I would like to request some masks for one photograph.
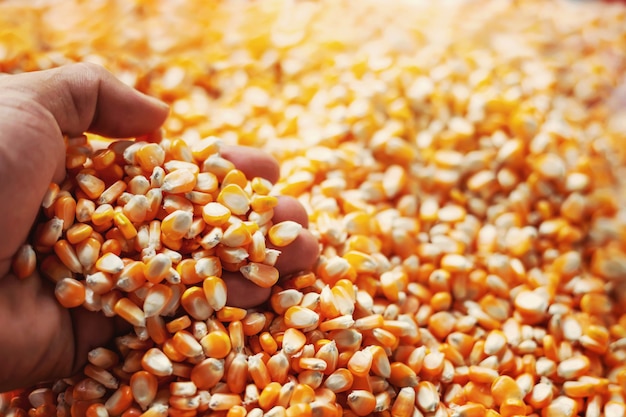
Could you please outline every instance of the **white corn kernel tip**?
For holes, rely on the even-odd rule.
[[[64,278],[56,283],[55,290],[55,296],[61,305],[66,308],[72,308],[80,306],[85,300],[86,293],[83,283],[72,278]]]
[[[231,212],[237,215],[244,215],[250,210],[250,197],[241,187],[236,184],[229,184],[220,190],[217,198],[217,202],[223,205]]]
[[[195,395],[197,391],[196,385],[191,381],[182,381],[180,382],[174,382],[170,383],[170,394],[175,396],[179,396],[190,397]]]
[[[210,202],[203,207],[202,216],[206,223],[211,226],[221,226],[227,222],[231,215],[231,211],[228,207],[223,204],[219,202]]]
[[[140,371],[136,372],[131,376],[129,384],[135,401],[144,411],[153,403],[157,395],[158,383],[156,376],[149,372],[141,369]]]
[[[156,376],[168,376],[172,374],[173,370],[173,366],[170,360],[160,349],[156,348],[150,348],[143,356],[141,360],[143,369],[149,372]]]
[[[112,274],[116,274],[120,272],[124,269],[124,263],[122,259],[118,256],[113,253],[109,252],[106,253],[96,261],[95,266],[99,271],[108,273]]]
[[[121,317],[134,326],[141,327],[145,327],[146,323],[145,319],[145,315],[142,309],[140,308],[133,302],[129,299],[124,297],[118,300],[115,305],[114,308],[115,313]]]
[[[164,218],[161,224],[161,231],[163,235],[170,239],[175,240],[181,239],[188,233],[193,221],[193,214],[184,210],[175,210]]]
[[[269,241],[274,245],[278,247],[286,246],[290,244],[298,237],[300,232],[303,228],[301,224],[293,221],[285,221],[275,224],[269,229],[268,234]]]
[[[94,200],[98,198],[105,190],[105,185],[104,181],[93,175],[84,173],[80,173],[76,175],[76,181],[81,190],[91,199]]]
[[[240,271],[244,277],[262,288],[270,288],[279,280],[279,273],[277,269],[272,266],[254,262],[250,262],[240,268]]]
[[[314,326],[318,324],[320,319],[319,314],[310,309],[298,306],[292,306],[287,309],[284,316],[285,323],[290,327],[301,329],[308,328]]]
[[[12,265],[12,271],[18,278],[22,279],[27,277],[33,274],[36,268],[36,254],[33,248],[30,244],[22,245],[13,258]]]
[[[63,231],[63,220],[54,216],[53,218],[47,221],[41,228],[38,233],[38,238],[36,244],[43,246],[52,246],[61,238]]]
[[[187,169],[179,169],[172,171],[165,175],[161,188],[164,192],[176,194],[183,194],[192,191],[196,184],[196,177],[193,172]]]
[[[88,353],[87,358],[90,363],[94,365],[104,369],[108,369],[112,367],[118,363],[119,359],[118,355],[114,352],[112,350],[101,347],[90,350]]]
[[[109,389],[116,389],[119,387],[119,383],[118,379],[106,370],[96,366],[89,364],[87,364],[83,370],[84,375],[103,385],[105,387]]]
[[[149,288],[148,292],[144,300],[143,306],[143,310],[146,318],[158,315],[163,311],[171,299],[172,297],[172,291],[169,286],[161,284],[157,284]]]
[[[222,309],[226,305],[227,297],[227,288],[225,282],[220,278],[216,276],[210,276],[205,278],[203,282],[203,289],[207,300],[209,304],[213,310],[218,311]]]

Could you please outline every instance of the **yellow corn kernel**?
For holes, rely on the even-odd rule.
[[[281,385],[276,382],[272,382],[264,387],[259,396],[258,403],[260,407],[264,410],[268,410],[275,406],[279,396],[280,392]]]
[[[125,266],[123,260],[116,254],[111,252],[107,252],[102,255],[95,263],[96,268],[100,271],[112,274],[116,274],[122,272]]]
[[[313,412],[310,404],[306,403],[298,403],[289,406],[285,411],[286,417],[295,417],[299,416],[304,417],[311,417]]]
[[[207,172],[199,172],[196,178],[196,184],[194,190],[196,191],[205,193],[213,195],[212,193],[216,191],[219,187],[219,183],[217,178],[214,174]]]
[[[91,216],[91,222],[96,226],[102,226],[107,224],[113,221],[113,219],[115,212],[113,208],[110,204],[102,204],[97,207]]]
[[[376,405],[376,401],[374,395],[370,392],[363,390],[354,390],[347,396],[347,403],[351,410],[358,416],[366,416],[371,414],[374,410]]]
[[[99,178],[93,175],[84,173],[79,173],[76,177],[77,184],[80,188],[90,199],[95,200],[102,194],[105,189],[105,183]]]
[[[182,210],[174,210],[172,213],[165,217],[161,223],[161,231],[164,236],[170,239],[175,240],[183,238],[189,230],[193,221],[193,217],[190,212]]]
[[[89,225],[84,223],[76,223],[66,231],[66,238],[68,242],[74,245],[90,237],[93,232],[93,228]]]
[[[407,387],[412,387],[416,386],[418,381],[415,372],[411,368],[404,364],[399,362],[393,362],[390,366],[390,374],[389,379],[391,383],[397,386],[402,387],[409,386]]]
[[[278,247],[286,246],[290,244],[298,237],[302,227],[299,223],[292,221],[284,221],[274,225],[269,229],[268,234],[269,241],[274,245]]]
[[[471,403],[471,402],[458,407],[455,411],[458,413],[459,417],[486,417],[489,410],[486,410],[485,406],[479,403]],[[488,416],[491,417],[497,417],[495,416]],[[499,414],[496,415],[499,416]]]
[[[70,228],[74,223],[76,215],[76,200],[71,196],[67,195],[63,195],[58,198],[54,203],[54,216],[62,220],[63,222],[63,229],[64,231]]]
[[[250,202],[250,206],[252,210],[258,213],[266,212],[275,208],[278,204],[278,198],[274,196],[266,195],[262,195],[256,194],[252,196]]]
[[[172,343],[175,349],[182,354],[187,357],[193,358],[198,356],[203,353],[202,347],[192,334],[184,330],[178,330],[174,335],[172,339]]]
[[[347,364],[347,368],[356,376],[363,377],[369,374],[372,364],[373,360],[373,356],[370,350],[362,350],[360,351],[354,352]]]
[[[61,190],[58,184],[54,183],[50,183],[42,199],[41,205],[44,209],[48,209],[53,206],[55,201],[58,197]]]
[[[288,327],[285,331],[283,335],[282,342],[282,346],[283,352],[290,356],[300,351],[304,346],[306,342],[306,337],[303,332],[293,327]]]
[[[157,284],[163,280],[169,271],[172,266],[172,263],[170,258],[160,252],[153,257],[145,264],[144,273],[146,279],[152,283]]]
[[[219,202],[210,202],[204,206],[202,213],[202,217],[207,224],[211,226],[221,226],[227,222],[231,215],[231,211],[228,207],[224,205]]]
[[[63,233],[63,220],[56,217],[52,218],[38,228],[36,234],[36,246],[53,246],[61,237]]]
[[[198,389],[203,390],[213,388],[220,380],[224,374],[224,365],[223,361],[213,358],[207,358],[195,365],[191,372],[190,377],[191,380]]]
[[[577,402],[575,400],[565,396],[560,396],[553,399],[547,406],[542,409],[546,411],[541,412],[548,416],[555,416],[572,417],[577,415],[579,407]]]
[[[245,188],[248,182],[247,178],[243,172],[237,169],[232,170],[228,171],[222,180],[222,187],[228,186],[230,184],[234,184],[242,188]]]
[[[104,404],[95,403],[90,405],[89,405],[84,412],[86,417],[105,417],[109,415],[109,413],[107,409]]]
[[[271,377],[268,369],[264,361],[257,355],[253,355],[248,357],[248,371],[250,376],[256,387],[261,390],[265,388],[271,382]]]
[[[134,302],[127,298],[122,298],[115,303],[114,309],[115,313],[121,317],[134,326],[141,327],[145,327],[146,323],[145,319],[145,315],[142,309],[137,306]]]
[[[255,262],[251,262],[239,268],[239,269],[243,276],[257,285],[264,288],[268,288],[276,284],[279,278],[279,273],[277,269],[271,266]]]
[[[517,399],[521,400],[523,396],[521,391],[516,383],[514,379],[506,375],[502,375],[495,378],[491,384],[491,392],[497,405],[502,404],[504,400],[510,398]]]
[[[218,153],[221,146],[221,140],[214,136],[209,136],[193,144],[190,148],[192,156],[195,160],[200,162],[206,159],[210,156]]]
[[[243,319],[247,313],[245,309],[234,307],[226,306],[216,311],[216,316],[220,321],[225,322],[233,322],[238,321]]]
[[[222,331],[214,331],[210,332],[200,340],[200,344],[201,344],[204,350],[205,356],[220,359],[226,357],[230,353],[231,349],[231,343],[227,333]]]
[[[566,359],[559,363],[557,367],[557,374],[562,378],[570,380],[577,378],[586,374],[590,367],[590,359],[582,355],[578,355],[573,357]]]
[[[153,172],[154,168],[163,164],[165,160],[165,151],[158,144],[154,143],[148,143],[138,148],[135,154],[135,158],[137,163],[144,171],[149,173]]]
[[[143,355],[142,360],[142,365],[145,370],[156,376],[167,376],[172,374],[173,370],[172,362],[170,360],[162,351],[157,348],[151,348]]]
[[[160,315],[155,315],[153,316],[146,316],[146,329],[150,337],[155,343],[160,344],[164,343],[168,339],[169,335],[164,322]]]
[[[239,353],[243,351],[245,347],[246,338],[244,334],[243,325],[241,320],[234,320],[230,322],[228,328],[228,332],[230,337],[231,343],[231,347],[233,351]],[[238,309],[243,311],[243,318],[247,313],[247,311],[243,309]],[[205,335],[196,335],[195,334],[196,338],[200,338]]]
[[[353,374],[348,370],[344,368],[340,368],[328,376],[324,383],[324,387],[330,390],[335,393],[343,392],[349,390],[352,386],[354,379]]]
[[[97,201],[99,205],[107,204],[111,204],[115,202],[119,197],[127,188],[127,183],[121,180],[118,180],[112,184],[101,193]],[[79,219],[79,221],[85,221],[80,219]],[[77,211],[78,214],[78,208]]]
[[[225,207],[234,214],[239,215],[245,215],[250,208],[250,197],[238,184],[229,184],[221,189],[217,197],[217,202]]]
[[[236,405],[228,410],[226,417],[244,417],[247,415],[247,411],[245,407],[238,405]]]
[[[88,353],[87,358],[90,363],[94,365],[104,369],[108,369],[114,366],[118,363],[119,359],[118,354],[111,350],[102,347],[93,349]]]
[[[409,415],[413,412],[415,401],[415,390],[409,387],[405,387],[399,390],[398,395],[394,401],[391,411],[391,417],[397,417]]]
[[[135,227],[132,223],[124,213],[115,213],[113,220],[115,224],[121,232],[123,236],[127,239],[131,239],[137,236],[137,231]]]
[[[207,300],[204,290],[200,287],[192,286],[183,292],[181,299],[181,305],[187,313],[197,320],[207,320],[213,312],[213,309]]]
[[[244,246],[248,244],[252,241],[252,236],[247,226],[243,223],[234,223],[227,228],[224,232],[222,238],[220,242],[224,245],[232,247],[237,247]]]
[[[304,307],[297,306],[293,306],[288,308],[285,312],[284,317],[285,322],[289,327],[299,329],[307,328],[313,326],[317,325],[319,322],[319,315],[314,311]]]

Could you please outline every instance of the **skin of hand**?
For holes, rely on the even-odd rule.
[[[65,176],[65,149],[63,135],[76,136],[87,131],[113,138],[134,137],[152,133],[161,126],[169,112],[167,105],[128,87],[103,68],[92,64],[80,63],[49,70],[0,77],[0,202],[0,334],[0,392],[73,375],[84,366],[89,351],[95,347],[107,345],[119,330],[111,318],[79,308],[68,310],[59,305],[55,298],[53,285],[37,273],[24,279],[17,279],[10,270],[12,256],[25,241],[39,212],[42,199],[50,182],[61,182]],[[276,265],[282,276],[310,268],[318,257],[319,247],[315,238],[304,228],[298,238],[284,249]],[[223,154],[248,176],[262,176],[274,182],[278,179],[279,169],[275,160],[261,151],[242,147],[225,147]],[[230,305],[249,307],[264,302],[270,296],[270,289],[261,289],[235,273],[225,273]],[[294,220],[307,227],[307,215],[302,206],[293,198],[281,197],[273,221]]]

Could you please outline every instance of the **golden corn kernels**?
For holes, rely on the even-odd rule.
[[[0,37],[0,71],[19,72],[85,59],[102,61],[126,82],[172,104],[162,133],[113,144],[90,153],[86,137],[67,139],[66,167],[75,182],[49,186],[42,203],[46,223],[35,227],[32,246],[44,275],[57,283],[57,296],[65,307],[83,305],[114,316],[116,308],[136,326],[133,339],[119,339],[119,363],[100,351],[82,373],[89,378],[62,381],[55,388],[72,399],[30,391],[25,409],[0,401],[0,415],[88,415],[157,416],[232,415],[399,416],[424,414],[466,416],[608,416],[624,414],[624,325],[620,279],[626,271],[626,252],[619,173],[625,164],[618,98],[609,96],[624,82],[624,7],[620,4],[481,1],[459,7],[453,16],[444,5],[399,2],[344,4],[324,0],[313,3],[200,4],[167,9],[168,19],[190,29],[179,33],[154,30],[164,11],[141,4],[142,21],[126,9],[92,3],[18,6],[0,5],[0,22],[23,36]],[[279,255],[264,242],[280,248],[300,232],[271,222],[280,194],[296,197],[305,207],[311,232],[320,240],[323,256],[314,269],[278,280]],[[219,154],[231,143],[263,146],[281,162],[281,178],[276,185],[245,175]],[[240,270],[255,283],[274,288],[268,305],[246,311],[228,306],[221,269]],[[14,270],[21,276],[34,268],[30,251],[16,258]],[[137,42],[130,28],[149,32],[150,42]],[[76,28],[61,28],[48,22],[75,22]],[[33,38],[46,39],[41,51]],[[132,56],[145,57],[140,66]]]

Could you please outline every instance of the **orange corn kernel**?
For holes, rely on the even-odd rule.
[[[66,308],[72,308],[80,306],[85,300],[85,288],[83,283],[72,278],[64,278],[56,283],[55,292],[55,296],[61,305]]]
[[[222,331],[211,331],[199,341],[203,348],[205,355],[208,357],[221,359],[226,357],[230,353],[231,349],[231,344],[230,339],[227,333]]]

